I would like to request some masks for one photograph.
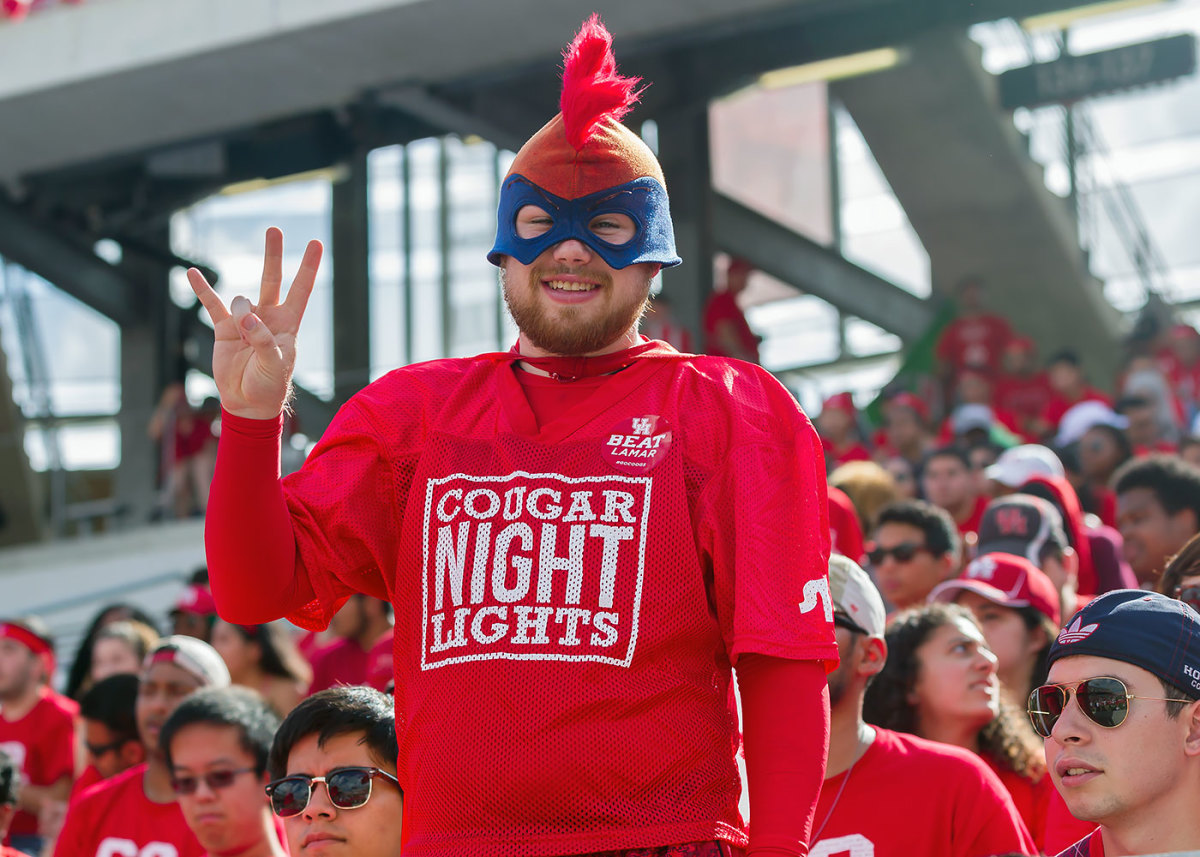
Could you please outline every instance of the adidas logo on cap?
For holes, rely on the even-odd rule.
[[[1070,644],[1079,642],[1087,638],[1098,629],[1099,625],[1095,623],[1085,625],[1081,625],[1081,617],[1077,616],[1074,622],[1060,632],[1056,640],[1061,644]]]

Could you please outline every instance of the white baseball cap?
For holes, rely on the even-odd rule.
[[[834,610],[846,616],[870,636],[883,638],[886,624],[886,611],[880,594],[869,576],[853,561],[842,555],[834,554],[829,557],[829,580]]]
[[[1064,413],[1060,421],[1055,443],[1061,447],[1078,441],[1091,427],[1098,425],[1105,425],[1122,430],[1128,428],[1129,423],[1127,418],[1118,414],[1106,403],[1096,400],[1087,400],[1075,404]]]
[[[1018,488],[1035,476],[1043,476],[1061,478],[1065,477],[1065,469],[1056,454],[1046,446],[1035,444],[1025,444],[1008,449],[1001,453],[996,462],[985,469],[985,476],[1010,488]]]

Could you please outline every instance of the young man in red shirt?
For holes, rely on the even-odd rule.
[[[23,784],[20,800],[9,830],[9,841],[15,848],[35,855],[40,853],[46,832],[39,828],[39,815],[43,809],[67,799],[75,773],[75,728],[79,705],[49,688],[48,682],[54,668],[53,649],[49,634],[40,620],[32,618],[0,622],[0,749],[12,758],[21,772]]]
[[[71,802],[54,850],[55,857],[116,857],[120,855],[153,855],[157,857],[202,857],[204,850],[185,822],[172,785],[171,772],[159,742],[161,728],[182,700],[200,687],[227,687],[231,681],[224,663],[213,647],[191,636],[172,636],[162,639],[147,656],[140,681],[136,712],[139,731],[146,753],[147,761],[86,789]]]
[[[1160,594],[1134,590],[1117,590],[1097,597],[1076,614],[1058,636],[1048,653],[1048,682],[1031,693],[1028,709],[1032,723],[1045,742],[1046,762],[1055,785],[1072,816],[1100,827],[1060,853],[1059,857],[1130,857],[1138,855],[1200,851],[1200,816],[1195,810],[1200,794],[1200,685],[1195,665],[1200,659],[1200,616],[1189,606]]]
[[[1003,783],[978,755],[967,750],[868,725],[862,715],[866,687],[887,661],[887,647],[884,639],[885,609],[879,594],[864,571],[844,557],[834,555],[830,561],[829,574],[840,659],[839,668],[829,676],[832,723],[828,769],[817,810],[810,857],[842,857],[847,854],[877,857],[987,857],[1000,853],[1038,854],[1035,846]],[[894,794],[898,783],[920,783],[920,800],[897,801]]]
[[[329,857],[398,857],[401,853],[404,795],[396,778],[397,736],[391,698],[375,689],[361,686],[340,686],[317,693],[300,703],[284,720],[276,732],[268,761],[270,805],[284,827],[292,854],[299,856],[313,851]]]
[[[210,857],[287,857],[281,826],[275,822],[263,791],[267,783],[267,759],[280,719],[258,693],[243,687],[207,688],[193,693],[176,708],[162,728],[159,746],[165,756],[180,809],[188,825]]]
[[[223,616],[250,624],[285,615],[310,627],[323,627],[340,603],[356,591],[390,600],[395,609],[395,678],[400,780],[408,802],[405,853],[414,857],[519,853],[539,857],[653,847],[703,855],[738,846],[801,855],[822,775],[827,715],[825,663],[836,660],[826,577],[829,539],[822,451],[811,425],[782,385],[755,365],[708,356],[687,356],[638,336],[637,323],[656,272],[677,262],[662,169],[646,145],[618,121],[632,103],[635,81],[616,76],[609,35],[593,17],[567,52],[561,112],[522,148],[502,186],[496,245],[488,258],[501,268],[504,295],[521,334],[513,351],[406,367],[367,387],[345,406],[299,473],[278,481],[280,416],[287,398],[297,332],[321,251],[311,244],[286,300],[280,304],[282,235],[271,229],[258,306],[239,296],[228,310],[195,269],[188,276],[216,324],[214,367],[225,415],[207,525],[210,573]],[[744,744],[754,814],[748,837],[738,811],[737,728],[728,703],[732,666],[739,670],[745,719]]]

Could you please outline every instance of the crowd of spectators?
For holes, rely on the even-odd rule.
[[[841,664],[829,678],[832,724],[827,777],[813,825],[812,854],[850,853],[865,836],[878,854],[1102,854],[1102,842],[1141,843],[1155,826],[1117,814],[1095,793],[1108,789],[1137,809],[1180,802],[1200,751],[1197,675],[1185,657],[1163,655],[1162,634],[1170,630],[1189,653],[1200,621],[1200,441],[1192,438],[1189,420],[1200,410],[1200,335],[1179,325],[1168,330],[1162,350],[1130,359],[1114,400],[1089,384],[1076,357],[1058,353],[1038,372],[1032,345],[980,308],[980,283],[961,287],[962,316],[942,332],[938,381],[949,394],[941,414],[925,395],[891,390],[882,399],[883,425],[871,432],[849,392],[830,396],[817,418],[829,469],[830,581]],[[245,626],[220,619],[203,568],[193,575],[164,621],[131,604],[110,604],[95,614],[68,668],[58,671],[51,636],[35,617],[0,623],[0,830],[10,847],[26,855],[281,855],[334,839],[345,854],[399,854],[402,794],[396,777],[396,735],[390,699],[393,643],[391,605],[362,595],[350,597],[324,633],[303,632],[283,622]],[[1150,748],[1172,783],[1132,775],[1115,784],[1104,765],[1132,766],[1130,743],[1116,727],[1144,730],[1155,704],[1164,718]],[[929,790],[911,818],[872,813],[901,782],[920,782]],[[63,693],[51,688],[61,671]]]

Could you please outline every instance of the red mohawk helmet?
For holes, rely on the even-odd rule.
[[[565,52],[560,112],[521,147],[502,186],[496,243],[487,258],[495,264],[507,254],[528,265],[548,247],[573,237],[588,245],[615,269],[642,262],[655,262],[665,266],[680,264],[675,251],[663,172],[655,156],[643,140],[620,122],[638,100],[640,79],[619,76],[612,50],[612,37],[593,13]],[[616,212],[630,216],[639,228],[634,238],[622,245],[613,245],[594,235],[587,225],[599,214]],[[521,239],[515,232],[515,216],[526,204],[541,207],[554,218],[554,229],[534,239]]]

